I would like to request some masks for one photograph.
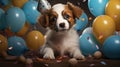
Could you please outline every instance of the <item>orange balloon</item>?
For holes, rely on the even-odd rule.
[[[7,38],[6,38],[2,35],[0,33],[0,52],[5,51],[7,50],[8,46]]]
[[[28,0],[12,0],[12,3],[14,6],[22,8],[23,6]]]
[[[8,28],[6,28],[5,31],[6,36],[9,37],[13,36],[15,34]]]
[[[112,18],[115,22],[116,26],[116,30],[119,31],[120,31],[120,0],[110,0],[107,5],[105,10],[105,14],[111,17],[112,17]]]
[[[26,42],[29,49],[34,50],[38,50],[44,43],[44,37],[41,32],[37,31],[31,31],[31,33],[30,31],[26,37]]]
[[[29,23],[26,22],[22,29],[18,32],[17,33],[18,36],[22,36],[26,34],[30,26]]]
[[[93,28],[92,29],[93,33],[97,39],[98,39],[101,44],[103,44],[104,40],[108,37],[114,34],[115,32],[115,24],[114,20],[110,17],[106,15],[102,15],[97,17],[96,17],[94,21],[93,22]]]

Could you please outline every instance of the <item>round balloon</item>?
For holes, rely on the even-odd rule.
[[[22,9],[23,9],[24,12],[26,16],[27,20],[30,24],[36,24],[37,23],[37,19],[40,14],[39,10],[38,12],[37,10],[38,2],[34,1],[29,1],[26,3],[25,4]]]
[[[22,37],[15,36],[11,36],[13,37],[8,38],[8,50],[7,51],[9,55],[18,56],[22,55],[23,54],[27,51],[27,47],[25,42],[24,39],[20,38]]]
[[[105,40],[105,41],[103,45],[102,50],[103,54],[108,58],[113,59],[120,59],[120,36],[116,35],[114,35],[109,37]]]
[[[111,17],[113,17],[111,18],[115,21],[116,25],[116,30],[119,31],[120,31],[120,0],[110,0],[107,5],[105,10],[105,14]]]
[[[11,1],[14,6],[22,8],[23,6],[28,0],[13,0]]]
[[[106,15],[102,15],[97,17],[96,17],[94,21],[93,22],[93,28],[92,29],[93,33],[97,39],[98,39],[101,44],[103,44],[104,40],[108,37],[114,34],[115,32],[115,24],[114,20],[110,17]]]
[[[9,4],[10,2],[10,0],[0,0],[0,4],[4,6]]]
[[[7,26],[6,22],[5,21],[5,16],[4,12],[5,14],[4,9],[3,11],[0,7],[0,30],[4,30]]]
[[[26,40],[28,48],[32,50],[38,50],[44,43],[44,37],[41,32],[37,31],[32,31],[28,33],[26,37]]]
[[[81,51],[82,51],[83,55],[87,56],[90,55],[94,55],[95,52],[99,50],[100,46],[99,42],[97,41],[93,34],[87,33],[83,34],[82,34],[79,39],[80,43],[79,43]]]
[[[106,14],[105,13],[105,9],[106,5],[107,4],[109,0],[88,0],[88,7],[90,11],[93,15],[97,17],[97,16],[102,15]]]
[[[83,34],[88,33],[92,34],[92,27],[88,27],[84,29],[82,33]]]
[[[0,52],[5,51],[7,51],[8,45],[7,38],[0,34]]]
[[[5,17],[7,25],[8,25],[12,32],[16,32],[20,31],[20,29],[24,26],[26,19],[24,12],[23,13],[22,9],[15,7],[11,7],[13,8],[9,8],[5,14],[6,16]]]
[[[18,32],[17,33],[18,36],[22,36],[26,34],[30,26],[28,22],[26,22],[22,29]]]
[[[76,17],[76,24],[75,29],[78,31],[83,30],[86,26],[88,22],[88,18],[85,12],[84,11],[78,20]]]

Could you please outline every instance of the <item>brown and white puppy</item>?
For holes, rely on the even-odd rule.
[[[40,53],[44,54],[43,55],[43,58],[50,59],[55,59],[55,55],[54,57],[55,52],[61,53],[60,54],[62,57],[65,53],[69,53],[73,58],[80,59],[84,59],[84,57],[81,52],[79,48],[79,37],[75,29],[74,28],[75,22],[75,18],[79,18],[81,15],[83,11],[78,7],[73,5],[74,4],[69,3],[65,4],[58,3],[60,4],[56,4],[49,10],[44,12],[42,16],[40,16],[40,18],[38,20],[39,23],[44,27],[48,29],[47,33],[46,34],[46,41],[43,47],[41,48]]]

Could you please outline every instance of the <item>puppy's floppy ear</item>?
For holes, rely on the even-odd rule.
[[[68,7],[71,11],[72,9],[73,15],[77,18],[79,18],[82,14],[83,10],[77,6],[76,6],[69,2],[67,2]]]
[[[49,25],[49,17],[47,13],[45,13],[41,15],[38,19],[38,23],[45,28]]]

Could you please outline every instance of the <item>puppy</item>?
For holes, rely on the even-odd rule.
[[[46,41],[43,47],[41,48],[40,53],[43,54],[43,58],[50,59],[55,59],[55,54],[56,52],[60,54],[62,56],[67,53],[74,58],[79,59],[84,59],[84,57],[81,52],[79,48],[79,37],[75,29],[74,30],[75,23],[75,19],[80,17],[83,11],[79,7],[75,6],[71,3],[63,4],[59,3],[59,4],[52,5],[54,6],[49,10],[47,10],[43,13],[42,14],[39,18],[38,21],[42,26],[48,29],[48,30],[45,36],[46,36]]]

